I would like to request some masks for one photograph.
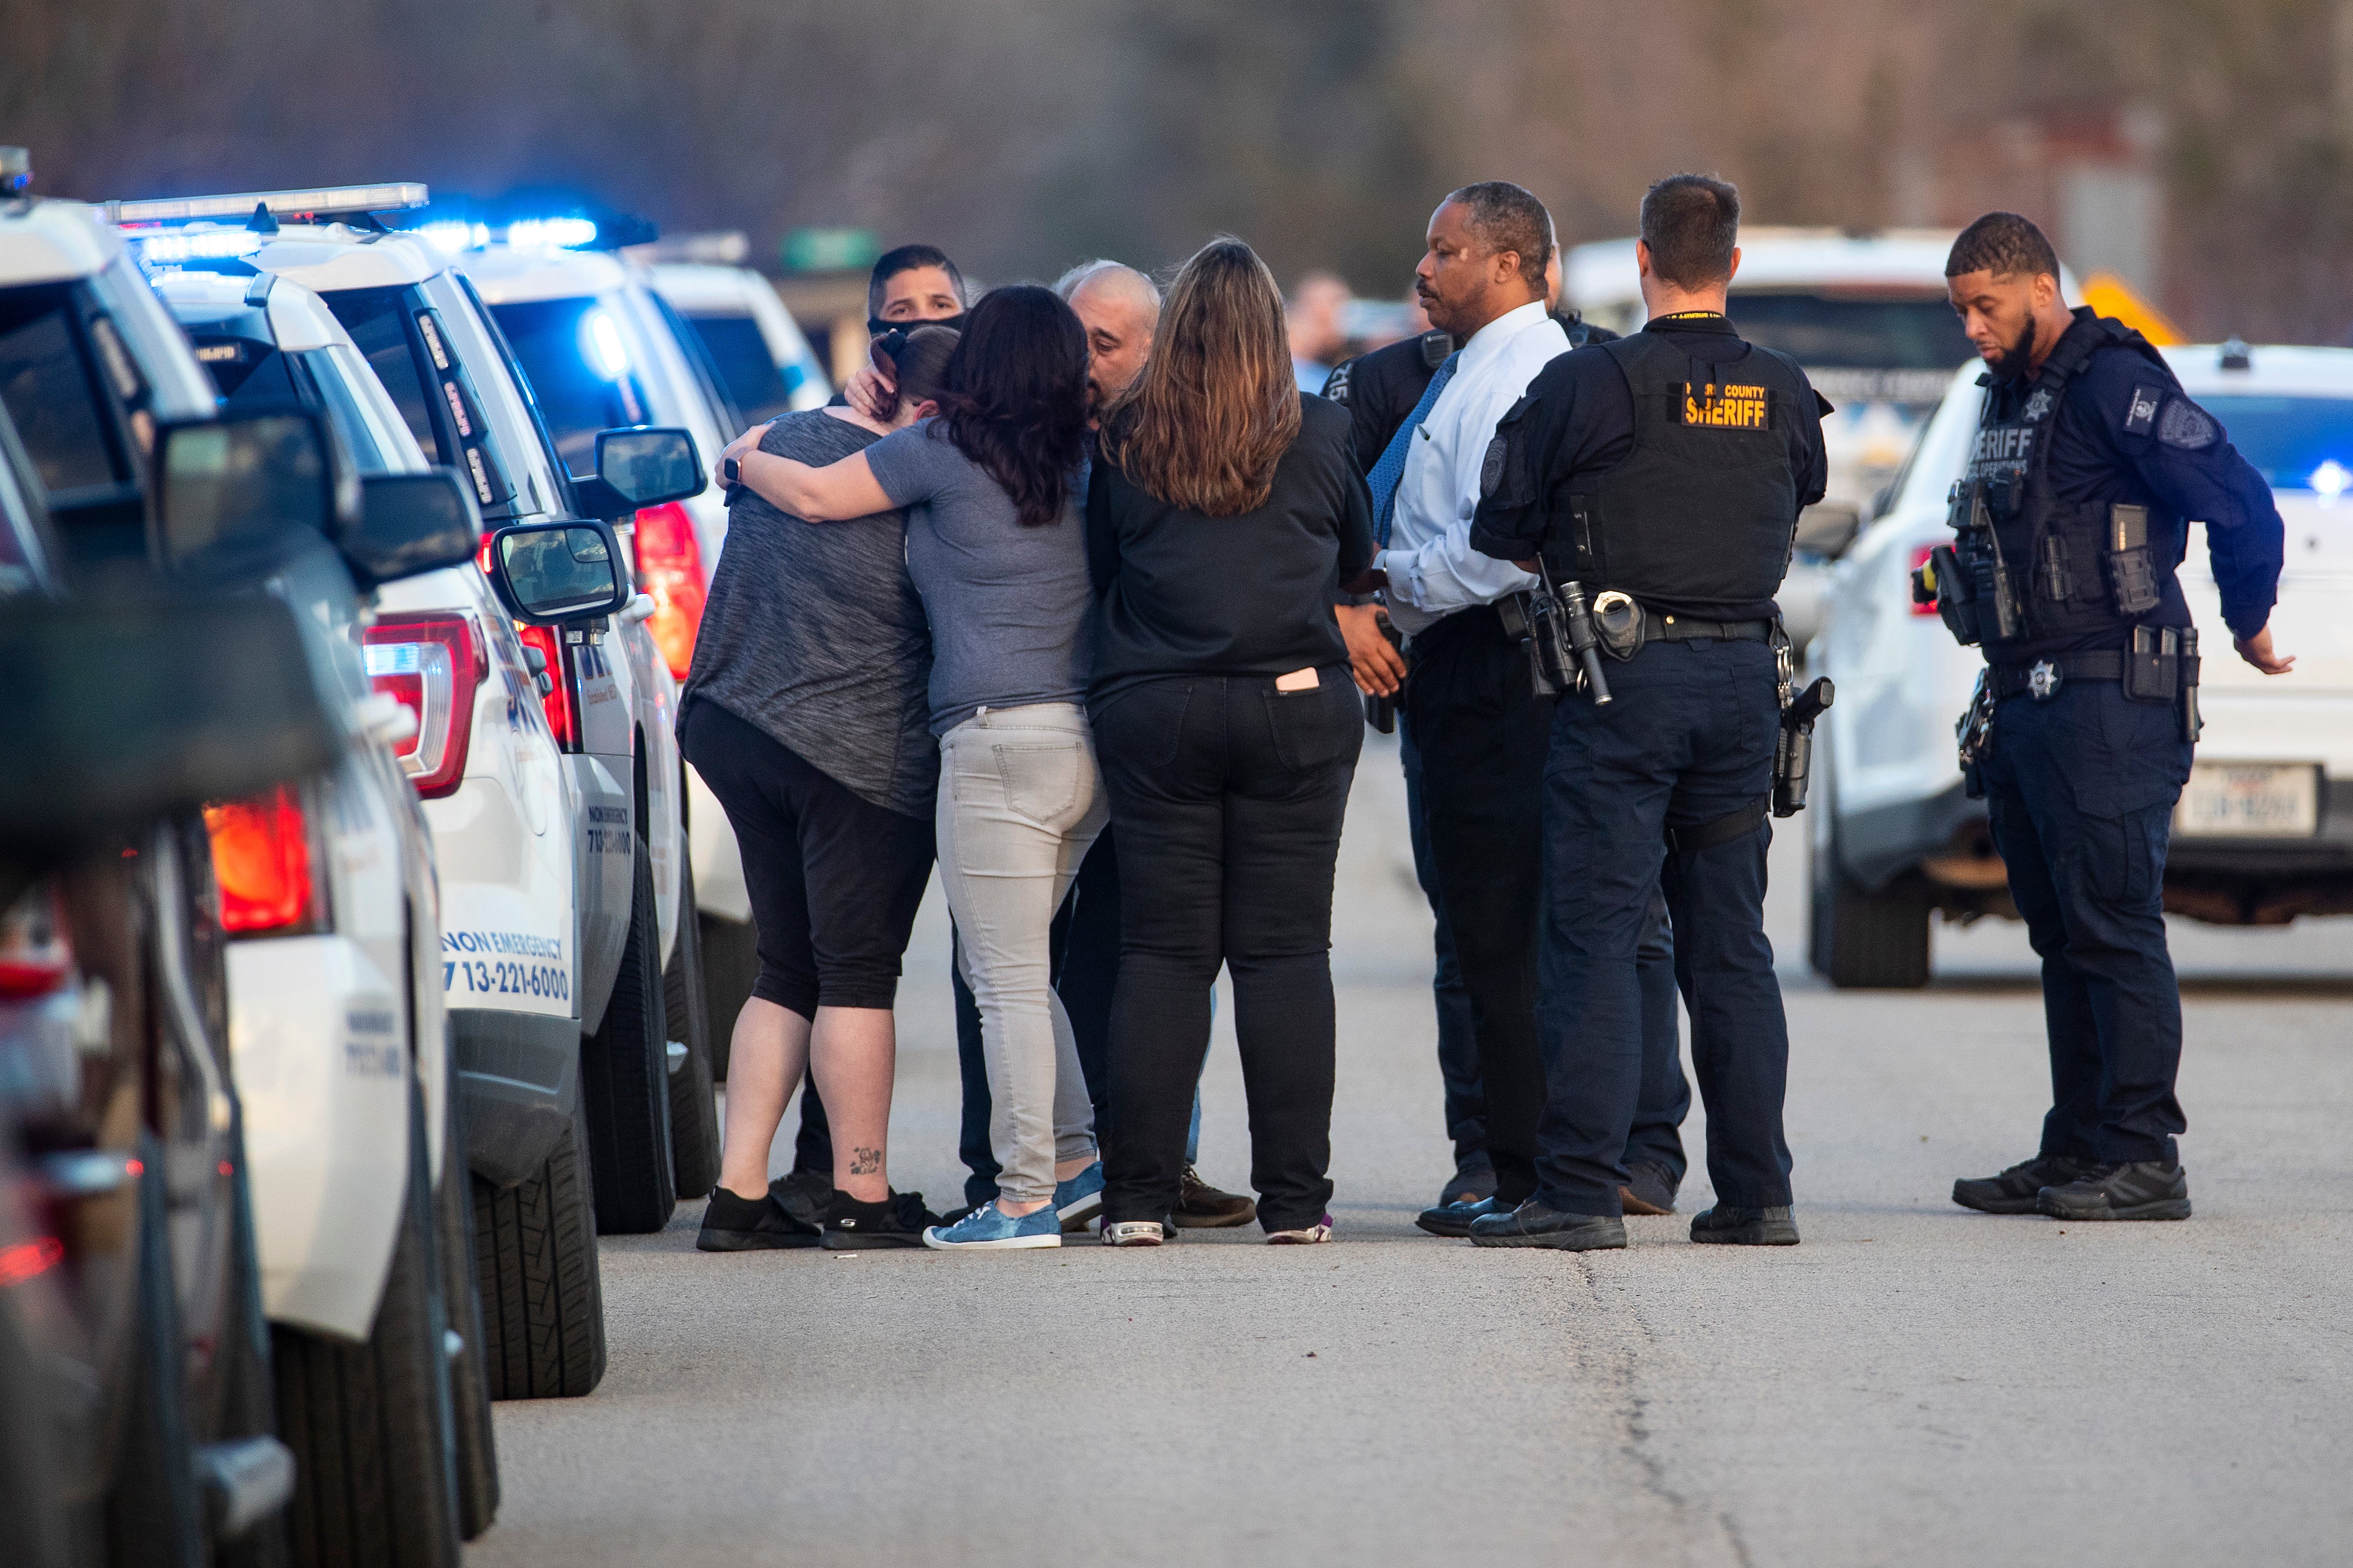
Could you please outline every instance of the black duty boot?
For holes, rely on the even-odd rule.
[[[1622,1207],[1628,1215],[1660,1215],[1672,1214],[1679,1184],[1666,1165],[1647,1162],[1629,1167],[1629,1182],[1620,1188]]]
[[[923,1230],[939,1219],[923,1207],[921,1194],[893,1193],[886,1199],[865,1204],[837,1189],[825,1218],[821,1246],[828,1250],[856,1250],[892,1247],[922,1247]]]
[[[1532,1197],[1507,1214],[1491,1214],[1473,1221],[1470,1235],[1474,1246],[1494,1247],[1538,1247],[1575,1251],[1626,1247],[1627,1242],[1623,1221],[1618,1216],[1579,1214],[1555,1210]]]
[[[2067,1184],[2094,1168],[2092,1163],[2065,1155],[2040,1154],[2034,1158],[2014,1165],[1991,1177],[1957,1180],[1952,1190],[1953,1202],[1962,1206],[1996,1215],[2036,1213],[2038,1194],[2043,1187]]]
[[[1759,1208],[1743,1207],[1719,1204],[1694,1217],[1690,1239],[1696,1244],[1758,1246],[1795,1246],[1800,1242],[1790,1205]]]
[[[805,1248],[819,1246],[819,1227],[791,1215],[770,1194],[756,1199],[742,1197],[722,1186],[712,1191],[697,1242],[699,1250],[729,1251]]]
[[[1415,1221],[1419,1227],[1432,1235],[1450,1237],[1469,1237],[1474,1221],[1491,1215],[1510,1215],[1517,1205],[1491,1196],[1449,1203],[1423,1211]]]
[[[2038,1195],[2037,1206],[2042,1214],[2059,1219],[2089,1221],[2185,1220],[2192,1214],[2184,1171],[2178,1165],[2154,1161],[2101,1164],[2085,1170],[2072,1182],[2044,1186]]]

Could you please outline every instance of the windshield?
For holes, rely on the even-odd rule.
[[[616,310],[591,298],[493,304],[491,311],[522,366],[569,476],[585,477],[595,473],[595,437],[601,429],[648,423],[647,405]]]
[[[2274,489],[2319,490],[2333,496],[2353,487],[2353,399],[2316,396],[2230,395],[2199,398],[2199,405],[2221,421],[2232,443]]]
[[[760,424],[791,410],[791,392],[807,376],[804,367],[795,364],[779,369],[757,322],[748,316],[693,315],[687,318],[748,424]]]
[[[1816,367],[1932,371],[1947,375],[1975,354],[1957,315],[1943,296],[1903,298],[1795,292],[1736,292],[1729,300],[1732,318],[1746,340],[1788,353],[1810,372]]]

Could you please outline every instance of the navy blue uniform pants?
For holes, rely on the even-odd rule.
[[[1492,607],[1457,612],[1413,638],[1404,717],[1419,753],[1421,826],[1429,839],[1428,877],[1467,994],[1482,1082],[1486,1144],[1497,1178],[1497,1200],[1514,1205],[1536,1190],[1538,1132],[1547,1075],[1537,1027],[1538,936],[1545,888],[1543,859],[1546,778],[1556,703],[1533,695],[1525,653],[1505,632]],[[1678,1184],[1686,1170],[1679,1127],[1689,1107],[1689,1089],[1681,1068],[1672,952],[1654,889],[1645,892],[1648,921],[1636,952],[1644,1005],[1626,1037],[1643,1064],[1637,1111],[1622,1140],[1626,1162],[1662,1164]]]
[[[1430,906],[1434,921],[1434,965],[1432,985],[1437,1030],[1437,1051],[1443,1089],[1443,1113],[1458,1168],[1471,1162],[1487,1162],[1485,1099],[1468,988],[1464,983],[1437,879],[1422,796],[1422,764],[1409,717],[1400,712],[1398,731],[1407,800],[1409,836],[1417,880]]]
[[[2115,681],[2068,681],[2045,702],[2023,695],[2003,700],[1996,710],[1993,750],[1981,770],[1995,846],[2007,866],[2010,890],[2041,959],[2052,1085],[2052,1106],[2044,1121],[2041,1152],[2103,1162],[2177,1161],[2175,1137],[2186,1125],[2174,1089],[2181,1048],[2180,999],[2162,923],[2162,892],[2170,817],[2192,762],[2175,704],[2129,700]]]
[[[1774,657],[1763,642],[1652,643],[1629,661],[1606,665],[1616,700],[1605,709],[1577,694],[1557,703],[1544,780],[1543,907],[1537,1016],[1548,1093],[1538,1132],[1537,1199],[1565,1212],[1616,1215],[1647,1065],[1639,953],[1651,930],[1653,888],[1662,889],[1672,932],[1675,978],[1691,1017],[1693,1062],[1708,1114],[1706,1162],[1718,1203],[1754,1208],[1788,1205],[1790,1160],[1781,1124],[1788,1045],[1782,1004],[1762,922],[1769,826],[1699,851],[1668,855],[1664,833],[1708,825],[1767,796],[1778,717]]]

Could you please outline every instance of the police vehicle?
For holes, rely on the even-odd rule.
[[[280,1428],[298,1461],[289,1526],[298,1561],[342,1560],[390,1529],[396,1560],[454,1563],[459,1531],[486,1528],[495,1496],[485,1411],[453,1408],[451,1302],[470,1305],[470,1257],[461,1249],[463,1190],[446,1179],[447,1056],[432,846],[415,795],[390,747],[407,736],[411,715],[370,689],[357,641],[361,589],[465,555],[463,500],[448,479],[361,483],[316,415],[288,404],[224,413],[192,349],[100,212],[77,204],[41,201],[0,211],[0,396],[21,434],[65,554],[69,591],[97,599],[132,592],[159,577],[199,596],[266,593],[290,605],[336,738],[324,770],[206,810],[225,931],[231,1073],[246,1110],[245,1135],[264,1306],[272,1323]],[[389,1492],[413,1500],[396,1522],[363,1519],[349,1500]],[[363,1439],[339,1436],[374,1412]]]
[[[2266,679],[2234,654],[2209,570],[2202,525],[2192,525],[2179,577],[2202,637],[2197,762],[2174,817],[2164,891],[2168,910],[2219,924],[2285,924],[2301,915],[2353,912],[2353,350],[2231,344],[2163,349],[2185,392],[2218,417],[2239,449],[2266,477],[2286,526],[2286,558],[2273,622],[2278,647],[2297,657],[2291,675]],[[1975,363],[1956,374],[1876,517],[1833,570],[1813,664],[1840,691],[1816,745],[1811,958],[1837,985],[1917,986],[1928,978],[1931,912],[1954,920],[2015,915],[1979,802],[1964,798],[1953,731],[1984,662],[1978,649],[1957,645],[1932,605],[1913,604],[1908,576],[1935,545],[1951,542],[1947,495],[1964,468],[1982,394]]]
[[[599,1231],[649,1232],[667,1223],[678,1193],[673,1122],[710,1129],[709,1153],[689,1147],[688,1174],[716,1171],[715,1116],[682,1081],[674,1102],[671,1084],[691,1063],[690,1005],[700,999],[698,949],[677,939],[683,828],[670,682],[644,625],[656,605],[637,594],[617,614],[593,607],[567,616],[533,616],[502,589],[501,600],[552,679],[542,704],[579,803],[575,887],[579,910],[577,987],[588,1174]],[[637,510],[700,493],[703,477],[684,471],[694,444],[681,430],[638,429],[592,432],[587,460],[575,478],[559,457],[522,368],[471,285],[432,237],[391,232],[379,217],[426,205],[425,186],[406,184],[215,196],[154,205],[147,219],[178,224],[185,243],[240,247],[239,226],[261,235],[245,262],[318,293],[368,363],[422,449],[468,479],[487,526],[496,530],[580,521],[594,537]],[[449,986],[500,980],[490,955],[469,953],[467,972],[446,971]]]
[[[0,414],[0,665],[16,677],[0,689],[0,724],[14,746],[0,772],[0,1509],[10,1560],[37,1568],[91,1562],[108,1539],[142,1541],[173,1563],[276,1546],[295,1476],[291,1453],[278,1441],[241,1120],[231,1068],[221,907],[200,805],[212,789],[245,793],[300,776],[287,741],[329,754],[332,742],[298,633],[269,601],[61,605],[64,573],[36,478],[5,414]],[[212,742],[211,766],[186,765],[187,741]],[[58,779],[103,777],[102,792],[57,788]]]
[[[541,704],[554,684],[543,653],[526,647],[473,561],[383,585],[363,637],[371,682],[414,714],[416,731],[396,748],[433,828],[442,904],[441,958],[464,1156],[474,1175],[483,1355],[478,1369],[493,1398],[589,1393],[605,1366],[601,1292],[579,1129],[576,864],[587,848],[577,795]],[[425,473],[429,466],[409,427],[340,322],[311,290],[232,257],[158,268],[153,279],[232,409],[257,400],[295,399],[323,412],[362,473]],[[570,1267],[566,1289],[543,1297],[529,1289],[530,1248],[544,1244]]]
[[[1830,468],[1825,497],[1801,519],[1792,567],[1779,596],[1786,627],[1801,648],[1821,626],[1828,564],[1852,541],[1879,491],[1889,483],[1942,396],[1954,368],[1977,358],[1950,306],[1943,268],[1956,233],[1948,230],[1878,230],[1758,226],[1741,229],[1740,263],[1730,294],[1729,313],[1746,340],[1789,353],[1837,411],[1821,422]],[[1632,238],[1574,247],[1564,255],[1563,293],[1588,319],[1621,333],[1641,330],[1644,318]],[[2063,269],[2062,288],[2075,298],[2073,279]]]
[[[696,332],[657,289],[648,270],[610,251],[495,239],[468,251],[459,258],[524,368],[563,460],[575,468],[589,458],[597,429],[614,424],[647,423],[687,428],[702,451],[717,452],[745,426]],[[693,1054],[687,1068],[701,1103],[720,1064],[715,1059],[756,974],[755,935],[737,846],[724,812],[692,769],[674,760],[674,775],[685,779],[691,854],[680,884],[696,916],[680,927],[695,944],[706,983],[691,1036],[679,1036]],[[673,679],[683,681],[728,525],[724,497],[713,488],[679,502],[640,510],[624,531],[638,576],[658,606],[648,623]],[[695,1194],[717,1180],[714,1163]],[[681,1129],[681,1148],[702,1141]]]
[[[627,259],[647,266],[656,292],[690,325],[740,417],[739,430],[785,413],[823,407],[832,394],[829,380],[791,314],[765,276],[743,263],[750,248],[743,233],[672,236],[624,252]]]

